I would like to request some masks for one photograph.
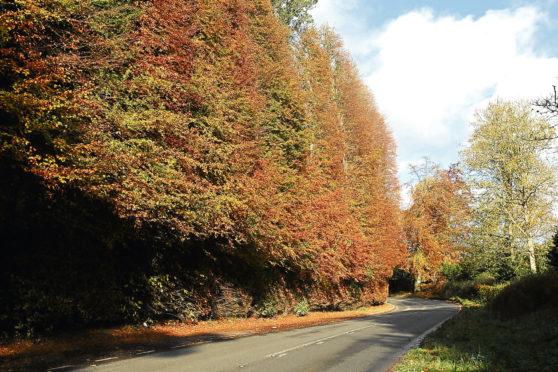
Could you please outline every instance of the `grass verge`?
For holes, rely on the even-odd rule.
[[[551,273],[523,279],[503,289],[497,288],[501,293],[495,297],[490,291],[490,301],[481,301],[484,297],[476,295],[472,299],[459,299],[463,306],[462,311],[424,339],[420,347],[409,352],[393,370],[397,372],[418,371],[558,371],[558,308],[553,306],[555,301],[546,293],[548,288],[553,288],[558,284],[555,280],[556,274]]]

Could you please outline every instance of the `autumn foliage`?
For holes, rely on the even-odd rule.
[[[9,268],[2,276],[7,307],[0,310],[4,330],[58,327],[51,313],[72,317],[71,325],[155,316],[169,312],[196,319],[216,311],[211,299],[232,283],[244,292],[254,309],[269,295],[290,304],[304,296],[315,307],[336,307],[361,302],[384,302],[387,280],[394,266],[400,263],[405,249],[396,175],[394,142],[370,94],[338,37],[331,30],[310,28],[293,41],[267,0],[157,0],[149,1],[93,0],[67,1],[32,0],[5,2],[0,17],[0,118],[0,163],[7,178],[2,182],[3,192],[19,189],[20,204],[2,196],[2,229],[9,232]],[[111,303],[110,317],[83,298],[92,286],[96,295]],[[36,306],[22,318],[15,313],[33,300]],[[52,265],[42,266],[37,258],[45,256]],[[35,231],[45,238],[21,238]],[[50,229],[41,223],[50,218]],[[98,284],[89,278],[104,277]]]
[[[404,211],[404,223],[409,252],[406,267],[417,279],[419,285],[421,280],[435,280],[444,263],[456,263],[462,258],[470,228],[471,212],[470,201],[471,197],[469,189],[463,178],[462,173],[456,165],[452,165],[448,170],[436,169],[419,180],[412,190],[410,206]]]

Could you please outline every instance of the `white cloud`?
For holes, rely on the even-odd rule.
[[[458,146],[467,139],[468,123],[472,118],[474,110],[495,97],[508,98],[533,98],[549,94],[553,80],[558,76],[558,58],[549,57],[534,49],[538,29],[548,21],[548,15],[537,8],[529,6],[511,10],[489,10],[481,17],[436,16],[433,10],[426,8],[406,13],[378,28],[369,27],[365,33],[352,32],[355,28],[363,29],[363,19],[340,8],[336,9],[337,2],[333,0],[323,0],[325,4],[316,18],[319,22],[329,16],[339,15],[333,23],[347,42],[347,47],[356,58],[359,67],[376,98],[379,109],[384,113],[398,143],[400,170],[404,183],[408,180],[402,167],[406,164],[420,161],[424,155],[444,165],[457,159]]]
[[[359,0],[346,0],[342,1],[334,0],[319,0],[317,5],[311,12],[314,19],[319,23],[326,23],[337,28],[343,28],[354,24],[354,11],[358,11],[358,9],[362,7]]]
[[[370,24],[367,23],[366,17],[375,12],[376,6],[373,2],[360,0],[319,0],[317,6],[310,12],[318,24],[327,24],[332,27],[343,36],[346,47],[350,50],[353,55],[370,52],[370,47],[365,40],[370,36]]]
[[[455,121],[469,118],[470,110],[478,103],[491,96],[510,97],[532,97],[548,92],[551,77],[558,72],[558,59],[540,58],[533,53],[530,47],[536,26],[544,17],[533,8],[521,8],[515,11],[490,11],[477,20],[470,17],[459,19],[451,17],[435,18],[431,10],[424,10],[405,14],[389,24],[383,33],[372,41],[377,51],[377,69],[366,79],[375,94],[379,107],[385,112],[393,126],[396,137],[406,143],[410,140],[437,147],[445,147],[457,139],[454,132]]]

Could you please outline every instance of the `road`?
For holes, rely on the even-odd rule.
[[[385,371],[403,354],[412,347],[417,346],[418,340],[440,323],[450,318],[459,311],[459,307],[449,303],[412,298],[390,298],[388,302],[396,306],[396,310],[390,313],[345,321],[326,325],[218,342],[184,347],[168,351],[149,354],[129,359],[88,368],[103,371],[256,371]]]

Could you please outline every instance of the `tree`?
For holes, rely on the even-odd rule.
[[[552,238],[552,242],[548,255],[548,264],[552,267],[556,269],[558,269],[558,230],[556,230]]]
[[[553,92],[549,96],[535,100],[533,104],[535,107],[535,111],[546,119],[555,129],[558,125],[558,99],[557,86],[553,84]],[[557,140],[556,132],[554,132],[554,137],[550,139]],[[543,138],[543,140],[548,140],[548,138]],[[556,143],[554,143],[555,149],[556,147]]]
[[[411,204],[404,212],[404,223],[409,255],[407,262],[408,269],[415,277],[417,286],[423,280],[434,279],[445,261],[451,263],[458,261],[464,248],[468,231],[470,211],[469,206],[470,195],[466,184],[459,169],[454,165],[447,170],[440,170],[439,167],[426,159],[423,166],[413,168],[415,174],[419,179],[412,189]]]
[[[55,319],[88,322],[153,315],[164,298],[171,298],[174,290],[191,293],[201,316],[210,316],[212,299],[228,281],[263,299],[272,288],[287,297],[304,294],[315,307],[385,301],[387,278],[404,254],[395,161],[395,144],[366,87],[337,35],[328,29],[312,30],[309,10],[317,0],[268,0],[242,0],[66,1],[30,0],[7,2],[0,13],[0,172],[4,196],[20,189],[19,198],[0,198],[0,228],[11,238],[7,269],[0,276],[10,289],[0,294],[0,329],[33,328],[34,319]],[[104,297],[123,313],[107,308],[101,313],[77,298],[82,292]],[[103,278],[95,288],[89,278]],[[37,245],[26,238],[36,236]]]
[[[557,89],[556,85],[553,85],[553,93],[548,97],[540,99],[535,101],[535,106],[539,107],[538,112],[549,117],[556,117],[558,114],[558,100]]]
[[[555,135],[554,130],[548,122],[535,115],[527,103],[496,101],[477,113],[473,126],[474,131],[467,147],[462,153],[463,160],[469,170],[475,197],[475,228],[477,239],[476,246],[485,251],[495,251],[507,256],[513,265],[518,265],[524,255],[528,256],[530,272],[537,273],[536,247],[537,242],[544,241],[550,232],[553,220],[552,209],[554,198],[555,177],[554,168],[547,154],[551,139]]]
[[[302,242],[295,249],[298,266],[310,260],[308,275],[329,286],[333,285],[340,291],[346,290],[347,284],[373,296],[377,288],[385,288],[386,279],[390,276],[394,266],[400,263],[404,252],[395,161],[395,144],[367,88],[361,80],[354,64],[343,48],[340,38],[329,28],[316,29],[311,27],[301,34],[295,45],[297,52],[302,84],[306,90],[309,116],[308,123],[312,140],[308,147],[309,155],[305,164],[306,182],[300,185],[307,191],[304,197],[291,198],[300,202],[290,209],[296,213],[292,218],[286,218],[297,241]]]
[[[312,18],[309,12],[316,4],[319,0],[273,0],[271,1],[276,13],[281,20],[283,24],[289,27],[293,30],[298,33],[302,32],[308,25],[312,23]]]

